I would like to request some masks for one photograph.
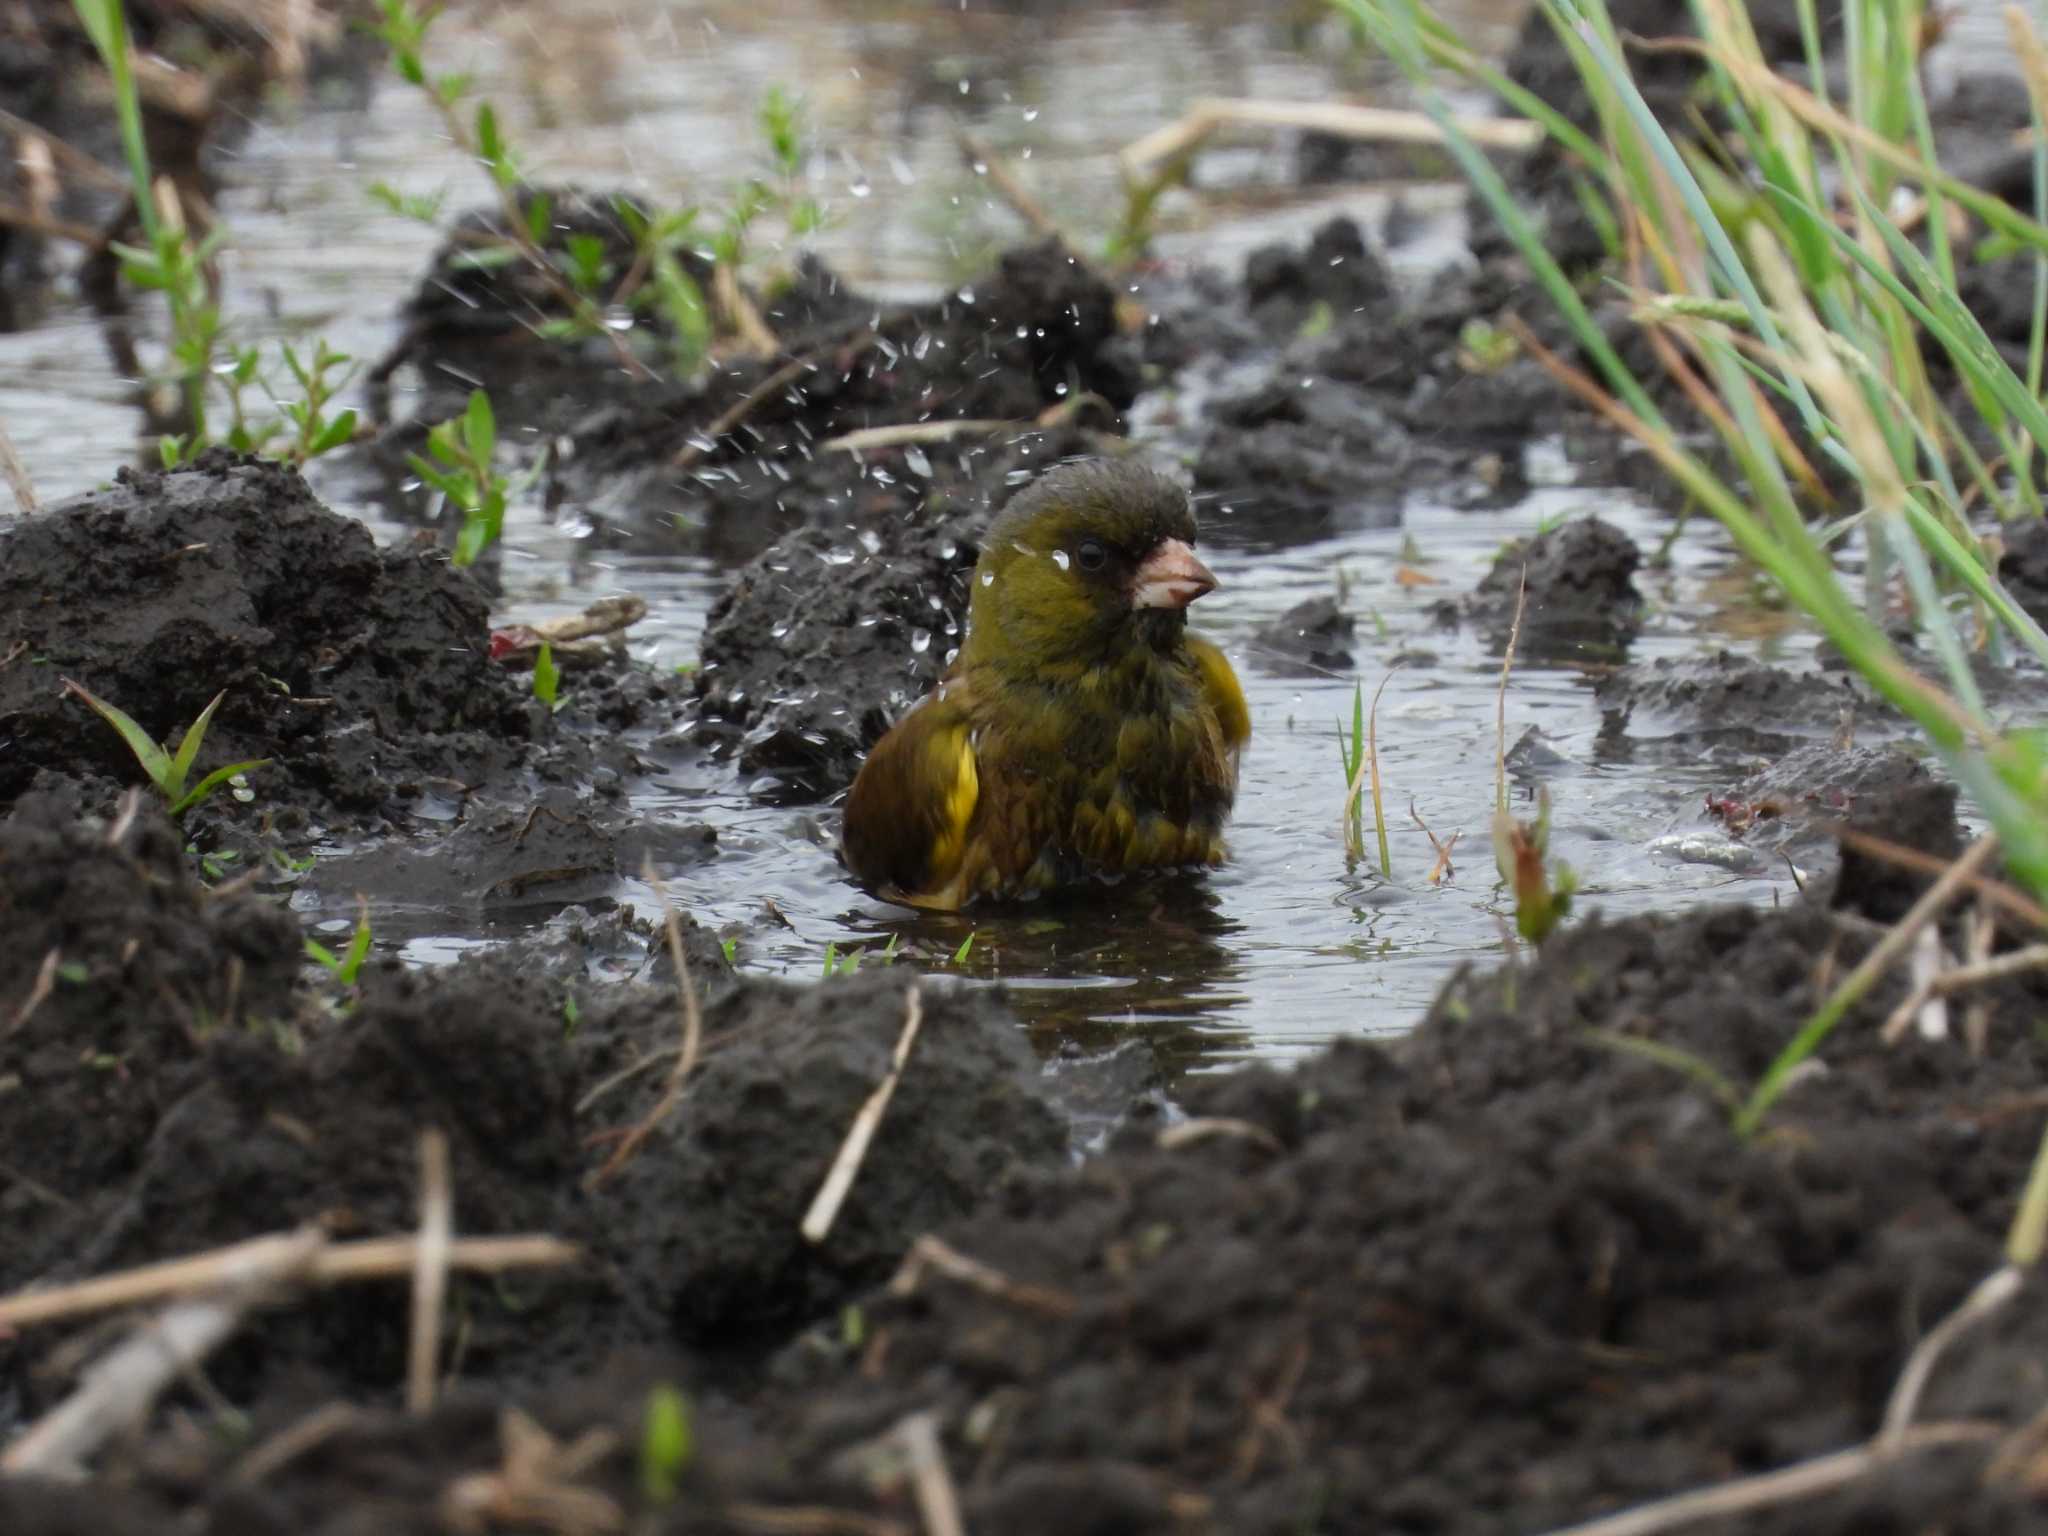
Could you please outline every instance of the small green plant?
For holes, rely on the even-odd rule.
[[[856,974],[864,959],[869,958],[867,946],[857,946],[841,951],[835,943],[828,941],[825,952],[822,975],[827,980],[837,976],[850,976]],[[892,933],[883,949],[872,956],[876,963],[886,965],[894,962],[900,937]]]
[[[366,900],[359,900],[359,915],[348,946],[338,954],[309,936],[303,942],[307,958],[319,964],[344,988],[353,988],[372,947],[372,932]]]
[[[1499,372],[1520,356],[1520,345],[1512,335],[1484,319],[1475,316],[1464,323],[1460,333],[1456,359],[1461,369],[1468,373],[1484,376]]]
[[[67,677],[61,682],[114,728],[163,798],[169,814],[175,818],[209,798],[218,788],[236,777],[269,765],[270,759],[246,760],[214,770],[194,784],[189,784],[190,775],[215,712],[225,697],[225,690],[215,696],[185,732],[175,753],[156,743],[134,718]]]
[[[496,444],[495,418],[487,391],[474,389],[463,414],[432,426],[427,439],[428,457],[410,453],[407,460],[414,472],[463,512],[464,520],[456,539],[452,560],[457,566],[469,566],[500,537],[509,499],[525,492],[544,470],[545,453],[529,468],[516,476],[501,475],[493,463]]]
[[[1576,875],[1562,862],[1550,863],[1548,841],[1551,825],[1551,808],[1547,790],[1539,791],[1539,815],[1534,823],[1521,823],[1506,811],[1496,811],[1492,825],[1497,868],[1514,897],[1517,933],[1529,943],[1542,944],[1568,914],[1577,883]]]
[[[1382,877],[1391,878],[1390,850],[1383,805],[1383,793],[1376,747],[1376,716],[1378,702],[1391,675],[1391,671],[1376,691],[1369,712],[1363,700],[1362,683],[1354,683],[1354,711],[1349,735],[1340,719],[1337,728],[1346,789],[1342,822],[1347,856],[1353,859],[1363,857],[1362,798],[1369,781]]]
[[[535,697],[553,713],[559,712],[567,703],[567,696],[559,693],[560,671],[553,658],[551,645],[545,641],[540,646],[533,671],[532,689]]]
[[[721,953],[725,962],[728,967],[733,967],[735,963],[737,936],[729,936],[720,940]]]
[[[639,1457],[639,1477],[642,1494],[650,1504],[659,1507],[672,1503],[680,1493],[681,1478],[695,1455],[694,1419],[688,1399],[679,1388],[665,1383],[650,1390],[645,1403]]]
[[[352,441],[356,425],[353,410],[328,415],[328,405],[350,376],[328,377],[349,361],[318,343],[313,364],[302,366],[289,345],[280,350],[304,398],[287,400],[271,390],[257,348],[231,348],[209,272],[227,234],[220,224],[194,239],[174,181],[154,176],[149,161],[129,30],[122,0],[72,0],[80,21],[106,66],[112,82],[117,126],[128,165],[141,246],[115,242],[110,246],[130,284],[163,294],[170,316],[169,358],[187,431],[162,438],[159,451],[166,467],[174,467],[216,441],[242,452],[269,453],[275,440],[284,439],[282,455],[300,463]],[[258,423],[243,410],[243,391],[260,383],[280,415]],[[233,422],[225,434],[213,431],[211,412],[215,391],[226,392]],[[233,360],[224,366],[218,361],[225,350]]]
[[[976,937],[976,933],[972,930],[956,949],[952,956],[952,963],[957,966],[964,965],[967,961]]]

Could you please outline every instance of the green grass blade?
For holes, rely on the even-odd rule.
[[[63,678],[64,686],[80,698],[116,730],[153,784],[168,797],[168,782],[171,769],[171,759],[138,723],[126,713],[69,678]]]
[[[271,765],[272,759],[242,761],[214,770],[169,807],[170,814],[175,817],[187,810],[202,803],[224,783],[238,774],[250,772]]]
[[[176,754],[171,760],[169,773],[163,787],[166,796],[175,801],[183,797],[191,769],[200,750],[214,714],[226,696],[223,689],[209,703],[186,731]]]

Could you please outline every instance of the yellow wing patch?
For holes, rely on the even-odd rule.
[[[945,887],[956,874],[966,847],[969,828],[979,799],[979,776],[970,732],[964,725],[934,734],[926,750],[936,758],[934,777],[942,786],[941,813],[932,848],[931,884]]]
[[[1190,654],[1195,661],[1205,697],[1216,711],[1225,747],[1234,753],[1247,741],[1252,731],[1248,708],[1241,686],[1227,658],[1217,646],[1194,635],[1189,635],[1186,642]]]

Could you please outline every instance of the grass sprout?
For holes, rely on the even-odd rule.
[[[231,779],[269,765],[270,759],[246,760],[215,769],[194,783],[189,780],[214,714],[225,697],[225,690],[215,695],[184,733],[175,751],[157,743],[133,717],[71,679],[64,678],[64,688],[82,700],[115,730],[164,800],[167,811],[174,819],[200,804]]]

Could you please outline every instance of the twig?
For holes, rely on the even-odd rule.
[[[103,191],[125,193],[131,185],[129,176],[111,170],[90,154],[81,150],[36,124],[5,109],[0,109],[0,127],[9,128],[25,139],[38,140],[47,147],[54,161],[60,161]]]
[[[246,1315],[278,1292],[301,1280],[326,1239],[311,1227],[272,1243],[221,1275],[222,1294],[177,1303],[86,1371],[76,1392],[22,1434],[0,1458],[0,1472],[70,1477],[79,1475],[85,1461],[111,1439],[142,1422],[165,1387],[212,1352],[237,1329]]]
[[[1126,147],[1119,156],[1125,171],[1134,173],[1150,163],[1180,153],[1227,126],[1295,128],[1368,142],[1444,143],[1442,128],[1421,111],[1372,108],[1336,103],[1300,103],[1243,99],[1198,98],[1184,117],[1149,134]],[[1518,151],[1533,148],[1544,136],[1539,124],[1523,119],[1498,117],[1476,118],[1460,117],[1456,123],[1463,134],[1485,148]]]
[[[1282,1143],[1271,1131],[1251,1121],[1230,1117],[1194,1117],[1161,1130],[1154,1140],[1160,1150],[1172,1151],[1216,1139],[1236,1139],[1246,1141],[1276,1156],[1284,1150]]]
[[[1497,747],[1496,758],[1496,811],[1504,814],[1508,808],[1505,769],[1505,700],[1525,606],[1527,569],[1525,560],[1519,576],[1516,603],[1503,659],[1496,700]]]
[[[0,203],[0,226],[19,228],[44,238],[60,240],[90,249],[100,245],[102,234],[98,230],[31,209]]]
[[[5,1029],[0,1029],[0,1036],[4,1036],[24,1026],[40,1005],[51,994],[61,962],[61,950],[54,945],[44,956],[28,994],[6,1025]]]
[[[858,352],[864,351],[880,337],[879,321],[872,330],[868,319],[864,319],[831,340],[786,362],[755,386],[678,450],[669,466],[676,471],[688,471],[717,447],[718,439],[730,433],[767,400],[798,379],[813,371],[842,347],[851,346]],[[854,333],[863,328],[869,331],[864,338]]]
[[[2048,944],[2035,944],[1987,959],[1951,966],[1922,980],[1894,1012],[1884,1026],[1883,1037],[1887,1043],[1896,1042],[1912,1018],[1924,1004],[1977,985],[2048,967]]]
[[[890,1519],[822,1506],[775,1506],[746,1503],[726,1503],[719,1512],[724,1522],[769,1536],[911,1536],[907,1527]]]
[[[1981,1280],[1962,1304],[1945,1317],[1914,1348],[1890,1395],[1879,1433],[1870,1444],[1878,1452],[1896,1451],[1909,1430],[1921,1396],[1938,1358],[1954,1340],[2007,1303],[2019,1292],[2025,1278],[2022,1270],[2008,1263]]]
[[[838,1152],[801,1223],[802,1236],[813,1245],[824,1242],[851,1187],[904,1070],[922,1022],[921,991],[915,983],[905,992],[906,1015],[886,1073],[857,1113]]]
[[[262,1269],[303,1239],[300,1233],[265,1236],[198,1255],[156,1263],[62,1287],[25,1291],[0,1301],[0,1327],[17,1327],[230,1286],[253,1268]],[[409,1236],[324,1245],[316,1249],[301,1278],[314,1287],[365,1279],[409,1275],[416,1260],[417,1239]],[[451,1269],[492,1273],[515,1269],[561,1266],[580,1258],[580,1249],[553,1237],[532,1235],[456,1240],[450,1244],[448,1262]]]
[[[1448,841],[1440,840],[1421,818],[1411,797],[1409,812],[1411,818],[1427,837],[1436,855],[1436,861],[1427,879],[1428,884],[1437,885],[1455,873],[1451,858],[1456,843],[1462,834],[1462,830],[1453,832]]]
[[[643,865],[643,877],[648,881],[662,907],[667,943],[677,974],[681,1039],[676,1061],[659,1100],[644,1118],[628,1129],[609,1158],[590,1179],[588,1186],[595,1190],[626,1164],[679,1101],[687,1080],[696,1065],[702,1046],[702,1009],[691,981],[679,920],[662,881],[655,872],[651,853]]]
[[[1852,1003],[1908,948],[1997,848],[1996,835],[1988,832],[1975,841],[1928,889],[1839,985],[1835,995],[1847,994]]]
[[[1939,876],[1952,866],[1953,861],[1899,844],[1845,825],[1833,829],[1838,843],[1867,855],[1915,872]],[[1970,888],[1995,905],[2041,929],[2048,930],[2048,909],[2036,903],[2011,885],[1973,874],[1967,883]]]
[[[433,1408],[442,1316],[447,1287],[449,1250],[452,1242],[452,1194],[447,1136],[437,1129],[425,1130],[420,1137],[421,1212],[414,1266],[407,1383],[407,1408],[413,1414],[425,1414]]]
[[[818,447],[855,454],[901,445],[949,441],[955,437],[972,435],[991,436],[1007,431],[1031,431],[1038,423],[1028,420],[951,418],[864,428],[824,440]]]
[[[934,1412],[927,1410],[908,1415],[896,1428],[907,1456],[913,1492],[926,1536],[964,1536],[965,1529],[957,1493],[946,1465]]]
[[[1549,1536],[1651,1536],[1710,1518],[1724,1518],[1825,1493],[1849,1483],[1889,1461],[1928,1449],[1984,1443],[1998,1438],[1999,1426],[1979,1421],[1957,1421],[1932,1424],[1908,1430],[1886,1449],[1879,1449],[1874,1442],[1813,1458],[1778,1470],[1659,1500],[1613,1515],[1549,1532]]]
[[[40,510],[40,503],[25,467],[4,427],[0,423],[0,475],[4,475],[21,515],[32,515]]]
[[[938,1273],[992,1298],[1060,1318],[1078,1311],[1078,1301],[1064,1291],[1017,1281],[986,1264],[959,1252],[941,1239],[929,1234],[917,1239],[887,1286],[888,1295],[906,1297],[916,1293],[926,1271]]]
[[[363,1414],[351,1404],[337,1401],[329,1403],[293,1423],[264,1441],[240,1458],[228,1471],[224,1480],[229,1486],[242,1488],[255,1487],[297,1459],[361,1422]]]
[[[747,352],[756,357],[771,357],[781,350],[781,344],[741,285],[731,264],[721,262],[714,270],[713,283],[714,295]]]

